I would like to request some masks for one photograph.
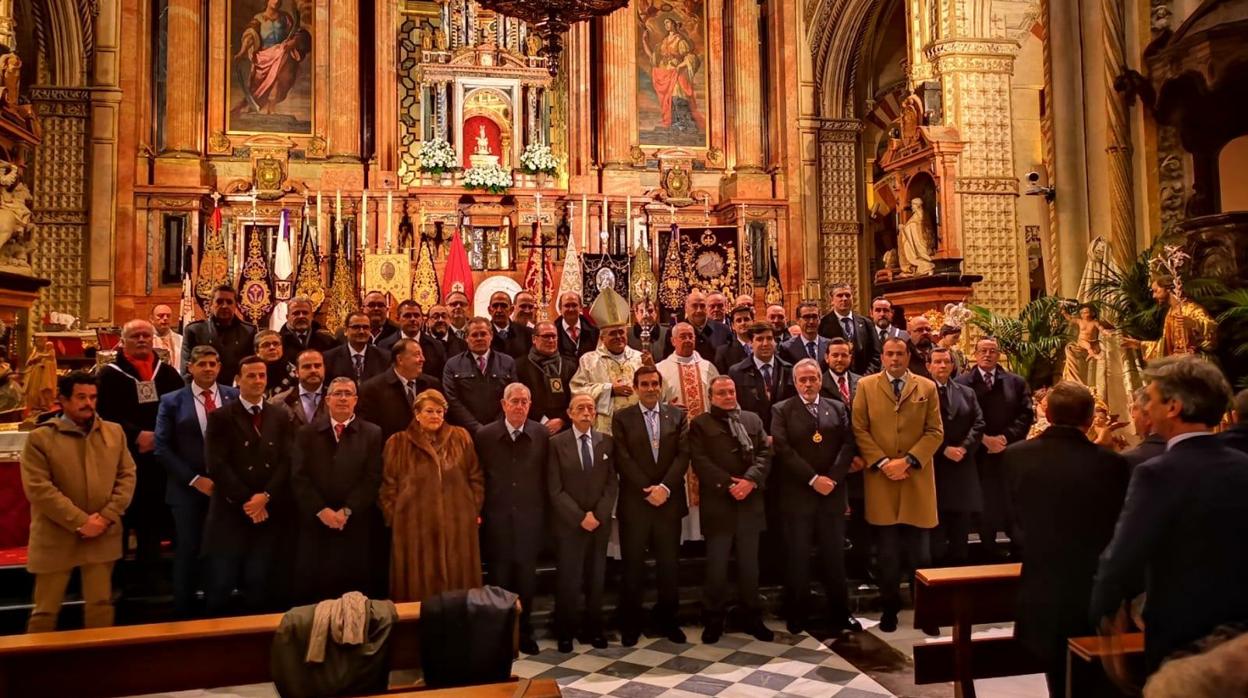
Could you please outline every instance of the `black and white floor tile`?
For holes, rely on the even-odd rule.
[[[513,664],[513,673],[523,678],[555,678],[565,698],[589,698],[600,695],[627,698],[685,697],[762,698],[799,696],[815,698],[885,698],[893,695],[808,634],[792,635],[771,623],[776,635],[773,642],[760,642],[745,634],[728,633],[716,645],[699,644],[701,628],[684,628],[691,643],[677,644],[664,639],[643,639],[632,649],[614,645],[601,650],[577,643],[572,654],[558,653],[553,640],[540,641],[541,653],[522,657]]]

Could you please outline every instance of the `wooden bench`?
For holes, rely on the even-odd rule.
[[[1102,661],[1112,658],[1123,658],[1134,675],[1143,676],[1144,633],[1129,633],[1110,637],[1094,636],[1068,639],[1066,688],[1066,698],[1081,698],[1085,696],[1125,695],[1117,687],[1112,685],[1102,667]]]
[[[393,692],[370,698],[549,698],[558,698],[561,693],[556,681],[552,679],[521,679],[516,681],[457,688],[437,689],[413,691]]]
[[[245,685],[270,681],[270,646],[284,614],[259,615],[43,633],[0,637],[0,698],[24,698],[38,695],[95,698]],[[421,609],[419,602],[397,603],[398,621],[390,636],[392,669],[400,670],[420,667],[418,624]]]
[[[972,625],[1014,621],[1021,573],[1021,563],[916,570],[915,626],[920,628],[950,626],[954,637],[916,645],[914,649],[915,684],[953,682],[956,698],[974,698],[974,679],[1034,673],[1041,671],[1029,654],[1013,636],[971,639]]]

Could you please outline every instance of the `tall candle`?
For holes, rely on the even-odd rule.
[[[387,252],[391,252],[393,231],[393,204],[392,191],[387,191],[386,216],[386,220],[385,243]]]
[[[631,212],[631,194],[626,196],[626,248],[626,254],[630,254],[632,251],[632,244],[633,234]]]
[[[336,190],[335,209],[335,218],[340,221],[342,216],[341,189]]]
[[[585,249],[587,242],[588,211],[587,206],[587,195],[583,193],[582,198],[581,231],[582,243],[581,251],[585,253]]]
[[[323,249],[325,248],[321,245],[322,239],[322,235],[324,228],[322,224],[322,217],[323,213],[322,206],[322,193],[318,187],[316,201],[316,218],[315,222],[316,226],[317,242],[319,248]]]
[[[367,248],[368,244],[368,199],[367,190],[362,190],[362,208],[360,228],[361,234],[360,243],[361,249]]]
[[[535,196],[536,212],[536,221],[540,230],[541,224],[541,194],[536,192]]]

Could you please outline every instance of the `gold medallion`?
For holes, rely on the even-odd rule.
[[[812,442],[817,444],[822,442],[823,438],[820,432],[816,431],[812,437]]]

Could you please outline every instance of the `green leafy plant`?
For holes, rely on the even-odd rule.
[[[1155,251],[1151,249],[1141,253],[1126,269],[1118,270],[1103,264],[1099,270],[1101,279],[1093,284],[1090,290],[1091,299],[1099,304],[1105,318],[1126,335],[1145,340],[1153,340],[1161,337],[1164,313],[1152,295],[1150,263]]]
[[[1248,288],[1239,288],[1225,292],[1208,304],[1215,311],[1218,325],[1218,354],[1224,369],[1237,388],[1248,388]]]
[[[1011,369],[1022,376],[1033,386],[1049,384],[1056,373],[1065,344],[1069,341],[1071,326],[1061,312],[1063,299],[1047,295],[1028,303],[1016,317],[999,314],[980,306],[969,306],[973,314],[969,321],[986,335],[995,338]]]

